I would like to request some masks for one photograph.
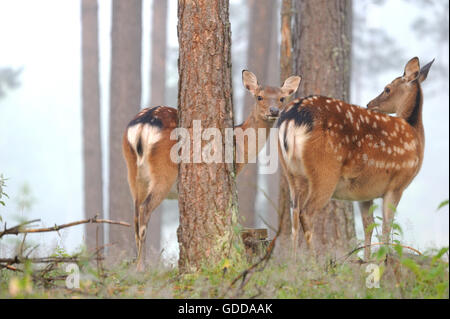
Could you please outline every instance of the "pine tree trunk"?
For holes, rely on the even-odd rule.
[[[352,0],[338,0],[334,1],[322,0],[297,0],[295,4],[296,17],[295,15],[293,44],[294,48],[294,72],[302,76],[299,93],[300,97],[312,94],[320,94],[348,101],[350,96],[351,52],[352,30]],[[331,201],[322,211],[316,212],[313,219],[314,247],[319,250],[321,255],[327,253],[335,255],[341,251],[346,250],[356,239],[353,208],[352,203],[340,201]],[[303,233],[298,237],[303,239]],[[301,245],[305,245],[303,240]]]
[[[83,0],[81,9],[82,17],[82,112],[83,138],[84,186],[84,213],[86,218],[91,218],[97,215],[99,218],[103,218],[102,152],[100,129],[100,96],[99,73],[99,53],[98,30],[98,7],[97,0]],[[86,226],[86,246],[90,251],[95,250],[96,244],[103,245],[103,225],[101,224],[96,227],[89,225]]]
[[[291,31],[292,15],[292,0],[282,0],[281,15],[281,34],[280,57],[280,75],[281,81],[283,81],[290,76],[293,75],[292,56],[292,35]],[[289,186],[285,177],[282,173],[281,175],[279,186],[278,201],[279,227],[281,227],[280,237],[277,240],[277,246],[276,251],[279,252],[286,251],[286,248],[290,247],[291,228],[292,229],[290,214],[290,201]]]
[[[162,105],[166,105],[165,93],[166,89],[166,54],[167,22],[167,12],[168,5],[167,1],[155,0],[153,3],[153,17],[151,41],[152,41],[152,54],[151,69],[150,106]],[[150,244],[149,248],[159,253],[161,237],[162,217],[164,202],[155,209],[149,222],[149,236],[148,240]]]
[[[272,34],[273,12],[276,7],[276,2],[272,0],[247,0],[249,11],[249,44],[247,52],[247,68],[257,76],[261,85],[268,85],[269,57],[269,51],[271,40],[275,35]],[[243,225],[249,227],[254,227],[256,222],[255,213],[255,208],[258,190],[258,167],[257,163],[250,163],[245,166],[237,180],[239,199],[239,214],[244,220]],[[243,113],[243,118],[247,118],[254,106],[254,99],[249,92],[246,92]]]
[[[225,0],[210,1],[206,0],[178,0],[178,32],[180,53],[179,60],[179,127],[190,129],[192,138],[193,120],[201,120],[202,128],[219,128],[224,138],[224,128],[233,126],[232,88],[231,73],[231,38],[229,18],[229,2]],[[232,214],[237,213],[237,198],[233,163],[218,163],[208,164],[203,163],[180,163],[179,168],[178,190],[179,196],[180,224],[177,233],[180,250],[179,259],[179,269],[183,272],[195,271],[205,262],[213,264],[221,260],[228,252],[231,244],[232,228]],[[191,162],[193,157],[191,148]],[[222,146],[225,142],[223,137]]]
[[[134,211],[132,199],[127,181],[127,169],[123,158],[121,145],[123,133],[128,123],[140,109],[141,97],[141,72],[142,0],[113,0],[112,17],[112,34],[110,97],[110,129],[109,144],[110,148],[109,179],[109,214],[111,219],[125,221],[132,224]],[[133,255],[135,245],[133,228],[110,227],[109,240],[113,245],[111,251],[125,253],[128,257]]]
[[[272,19],[270,43],[268,47],[269,55],[267,65],[268,71],[267,80],[267,84],[273,86],[282,85],[285,79],[280,79],[280,59],[279,61],[280,46],[278,41],[279,37],[279,20],[280,16],[279,11],[280,10],[279,1],[274,1],[271,10]],[[264,215],[266,220],[269,225],[268,235],[271,239],[275,234],[278,224],[278,206],[279,186],[281,175],[281,167],[279,164],[277,170],[274,174],[267,174],[262,176],[267,194],[267,198],[263,198],[264,203],[262,212]],[[270,149],[270,138],[267,142],[266,148]],[[276,142],[278,144],[278,138]],[[277,148],[275,145],[275,151]]]

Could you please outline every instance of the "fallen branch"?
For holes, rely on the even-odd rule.
[[[376,242],[378,243],[373,243],[369,245],[365,245],[358,247],[354,249],[346,255],[339,258],[340,259],[344,258],[344,262],[353,254],[358,251],[367,247],[384,245],[397,246],[414,251],[416,253],[420,256],[423,254],[418,250],[412,247],[400,244],[394,243],[390,243]]]
[[[17,256],[16,256],[12,258],[0,258],[0,263],[3,263],[8,265],[17,264],[22,264],[27,262],[36,263],[68,263],[77,262],[81,260],[78,256],[66,257],[51,257],[29,258],[24,258]]]
[[[32,223],[40,221],[40,219],[35,220],[22,223],[22,224],[15,226],[11,228],[6,228],[6,223],[4,231],[0,232],[0,239],[5,235],[17,235],[23,233],[37,233],[58,231],[61,229],[78,225],[82,224],[93,223],[103,223],[119,225],[128,227],[132,226],[130,224],[122,221],[115,221],[104,219],[97,219],[97,215],[95,217],[74,222],[60,225],[56,225],[52,227],[42,228],[22,228],[25,226]]]
[[[75,263],[80,266],[83,261],[87,261],[96,260],[100,278],[104,278],[104,271],[102,261],[104,258],[101,252],[106,247],[113,244],[104,245],[99,247],[99,234],[97,225],[96,242],[96,249],[92,255],[84,256],[77,254],[73,256],[60,256],[38,257],[35,258],[29,257],[38,245],[32,247],[24,258],[24,254],[28,249],[25,245],[27,234],[32,233],[57,232],[62,229],[82,224],[94,223],[96,224],[105,223],[130,227],[129,223],[104,219],[98,219],[96,215],[95,217],[65,224],[42,228],[32,228],[31,224],[40,221],[39,219],[24,222],[9,228],[4,223],[4,230],[0,232],[0,239],[6,235],[15,235],[24,234],[23,238],[20,244],[17,255],[11,258],[0,258],[0,269],[4,269],[16,272],[25,273],[25,269],[20,269],[17,265],[26,263],[39,264],[47,264],[40,270],[34,269],[31,275],[33,281],[40,282],[45,286],[58,287],[55,283],[57,281],[65,280],[68,275],[53,275],[51,272],[57,268],[58,264],[65,263]]]
[[[13,227],[8,229],[6,226],[6,221],[5,223],[5,227],[4,231],[0,232],[0,238],[4,236],[5,235],[13,234],[17,235],[21,228],[32,223],[41,221],[39,220],[41,219],[36,219],[34,220],[25,222]]]

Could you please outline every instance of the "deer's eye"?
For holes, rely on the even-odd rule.
[[[285,98],[283,96],[281,99],[280,97],[280,102],[284,102]]]
[[[386,94],[389,94],[390,92],[390,88],[386,87],[384,91],[385,91]]]
[[[261,101],[262,99],[263,101],[263,97],[261,96],[257,96],[257,100]]]

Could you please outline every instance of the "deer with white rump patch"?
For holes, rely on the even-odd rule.
[[[178,171],[178,165],[172,161],[170,155],[171,149],[178,141],[170,139],[171,132],[177,127],[178,119],[178,113],[176,109],[164,106],[143,109],[128,125],[123,136],[123,152],[128,170],[128,180],[134,203],[135,216],[134,214],[135,236],[137,248],[137,269],[142,271],[144,263],[145,243],[147,225],[152,213],[160,204],[167,195],[177,179]],[[278,118],[280,112],[284,106],[284,99],[296,92],[300,82],[300,77],[296,76],[289,77],[280,88],[267,86],[263,87],[259,85],[256,76],[245,69],[242,73],[243,83],[246,88],[255,98],[255,104],[252,112],[243,124],[236,127],[243,129],[244,135],[247,129],[254,129],[258,141],[258,128],[266,128],[266,140],[270,129]],[[246,163],[250,162],[257,154],[263,146],[258,144],[256,152],[249,152],[248,140],[243,137],[240,139],[235,135],[237,152],[244,155],[244,163],[236,163],[236,175],[240,172]]]
[[[405,189],[419,172],[422,163],[424,151],[424,130],[422,120],[422,108],[423,100],[421,84],[425,79],[434,60],[420,69],[419,60],[416,56],[406,64],[403,75],[395,79],[385,87],[383,92],[369,103],[366,109],[331,98],[320,96],[313,96],[297,99],[291,102],[282,113],[277,124],[279,128],[279,150],[282,167],[289,184],[293,209],[292,222],[293,252],[295,256],[298,243],[298,231],[301,223],[308,248],[312,249],[312,232],[311,219],[315,212],[323,208],[331,198],[359,202],[365,234],[365,259],[370,258],[370,247],[373,228],[369,227],[375,221],[369,210],[375,198],[383,198],[383,222],[382,231],[383,241],[387,243],[389,239],[394,212]],[[397,117],[390,116],[382,113],[396,113]]]

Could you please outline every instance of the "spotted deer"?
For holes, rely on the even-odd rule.
[[[382,234],[384,242],[388,242],[394,213],[404,190],[418,173],[422,163],[424,151],[424,130],[422,120],[422,109],[423,99],[421,84],[426,78],[431,65],[434,60],[420,69],[419,60],[416,56],[406,64],[403,75],[395,79],[387,85],[382,93],[368,104],[367,109],[332,98],[321,96],[311,96],[294,100],[286,106],[278,121],[279,133],[279,152],[283,171],[287,178],[290,190],[293,210],[292,219],[292,236],[294,257],[297,248],[299,224],[302,225],[308,248],[312,248],[312,234],[311,219],[315,212],[323,208],[331,198],[359,202],[365,234],[365,259],[369,258],[372,233],[371,225],[374,221],[373,215],[368,213],[374,199],[383,198],[383,217]],[[397,117],[390,116],[385,113],[396,113]]]
[[[167,195],[177,179],[178,171],[178,165],[171,160],[170,151],[177,141],[170,139],[171,132],[177,127],[178,113],[176,109],[164,106],[159,106],[143,109],[128,125],[123,136],[123,152],[128,171],[128,182],[134,202],[134,212],[135,237],[137,248],[137,269],[142,271],[144,263],[146,228],[152,213]],[[258,128],[266,128],[265,142],[268,136],[269,130],[278,118],[280,111],[284,106],[285,98],[295,93],[301,80],[299,76],[290,76],[284,83],[282,87],[260,86],[256,76],[251,72],[244,70],[242,76],[244,87],[255,97],[255,103],[252,111],[244,123],[239,126],[244,132],[248,129],[255,129],[256,139],[258,141]],[[252,155],[256,156],[260,149],[255,152],[248,152],[248,139],[241,139],[235,138],[237,151],[244,155],[244,163],[236,163],[236,174],[240,173],[245,164],[252,160]]]

